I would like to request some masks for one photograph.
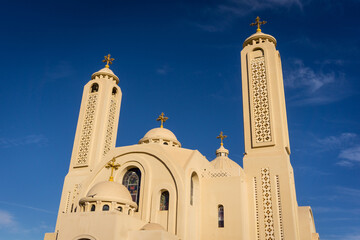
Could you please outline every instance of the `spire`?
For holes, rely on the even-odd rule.
[[[101,61],[105,63],[106,62],[105,68],[104,68],[93,74],[92,75],[92,80],[96,79],[107,78],[111,80],[117,81],[116,82],[117,85],[119,83],[119,79],[113,72],[109,67],[109,64],[113,64],[112,63],[115,59],[110,57],[112,56],[109,54],[106,56],[103,57],[105,58]]]
[[[260,21],[260,18],[261,17],[257,16],[255,23],[251,23],[250,26],[256,26],[257,24],[257,31],[255,32],[261,32],[261,30],[260,26],[265,24],[268,22],[266,21]]]
[[[114,169],[117,170],[120,166],[120,164],[115,164],[116,158],[115,160],[115,156],[113,159],[109,161],[105,167],[106,168],[108,169],[111,168],[111,174],[109,178],[109,181],[113,182],[114,181],[113,177],[113,173]]]
[[[157,121],[161,121],[161,125],[160,128],[163,128],[163,123],[167,121],[168,119],[168,117],[165,117],[163,111],[160,116],[159,114],[159,117],[155,120]]]
[[[221,139],[221,146],[223,146],[223,141],[226,137],[227,139],[227,135],[223,135],[223,134],[222,130],[219,135],[220,136],[215,137],[218,139]]]

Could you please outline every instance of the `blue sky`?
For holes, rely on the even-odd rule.
[[[89,1],[1,1],[0,13],[0,60],[2,76],[0,92],[0,151],[1,155],[0,182],[0,239],[13,240],[22,239],[35,240],[43,238],[43,234],[54,230],[63,181],[68,169],[83,87],[94,73],[103,67],[102,57],[110,52],[115,59],[111,68],[118,76],[123,94],[118,133],[117,146],[136,144],[149,129],[159,126],[155,119],[163,111],[169,118],[165,126],[174,132],[184,148],[197,149],[211,161],[219,144],[216,137],[222,129],[227,136],[225,147],[229,149],[231,158],[242,165],[243,131],[240,68],[240,53],[243,41],[256,30],[248,25],[258,16],[269,22],[263,28],[263,32],[273,35],[277,40],[282,59],[291,149],[299,205],[312,205],[317,228],[322,240],[360,240],[360,138],[359,105],[360,99],[359,62],[360,30],[357,16],[360,11],[360,0],[305,0],[255,0],[251,1],[235,0],[209,1],[105,1]]]

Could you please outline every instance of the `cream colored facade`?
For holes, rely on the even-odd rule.
[[[241,54],[241,60],[245,149],[243,168],[229,158],[229,151],[222,146],[216,151],[216,158],[210,162],[197,150],[185,149],[170,130],[161,127],[150,130],[137,144],[121,147],[115,147],[117,129],[122,95],[117,76],[107,67],[93,74],[91,80],[85,84],[69,171],[64,182],[55,233],[46,233],[44,240],[157,240],[161,239],[202,240],[312,240],[319,239],[310,207],[299,207],[296,198],[293,170],[289,158],[290,152],[281,62],[275,38],[259,31],[245,40]],[[114,172],[114,181],[109,181],[110,171]]]

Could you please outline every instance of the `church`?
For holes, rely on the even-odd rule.
[[[220,146],[216,151],[215,159],[210,161],[197,150],[185,149],[172,131],[163,127],[167,118],[162,112],[158,119],[160,127],[149,130],[135,145],[115,147],[122,96],[119,79],[109,67],[113,60],[110,55],[105,56],[106,67],[91,75],[91,79],[84,87],[77,127],[69,169],[64,182],[55,231],[45,234],[44,240],[299,240],[319,240],[310,206],[298,206],[296,195],[293,169],[290,160],[290,149],[281,61],[275,37],[261,32],[260,26],[266,22],[256,18],[257,31],[244,41],[241,53],[241,61],[245,149],[243,160],[243,168],[233,161],[223,142],[226,137],[222,131],[219,135]]]

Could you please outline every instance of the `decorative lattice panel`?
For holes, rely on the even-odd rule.
[[[253,179],[254,194],[255,208],[256,225],[257,229],[256,228],[257,235],[257,239],[260,240],[260,233],[259,220],[258,203],[257,185],[257,181],[255,177]]]
[[[277,198],[278,212],[279,218],[280,234],[280,240],[284,240],[284,232],[283,228],[282,211],[281,201],[280,192],[280,186],[279,177],[280,176],[276,175],[276,188]]]
[[[273,211],[272,207],[271,190],[270,175],[269,168],[262,168],[261,171],[262,188],[263,202],[264,215],[265,235],[265,240],[275,240],[274,231]]]
[[[115,117],[117,101],[115,99],[111,99],[109,110],[107,125],[105,140],[103,155],[104,155],[108,152],[109,152],[112,146],[112,140],[114,133]]]
[[[251,60],[251,70],[252,80],[251,84],[252,90],[252,95],[253,125],[254,137],[256,143],[264,143],[272,141],[272,137],[270,119],[268,89],[266,77],[266,72],[264,56]]]
[[[81,133],[79,148],[78,152],[77,165],[85,165],[88,163],[88,159],[90,143],[92,134],[93,133],[95,117],[95,112],[98,99],[98,95],[96,94],[90,94],[89,98],[88,99],[83,123],[83,127]]]

